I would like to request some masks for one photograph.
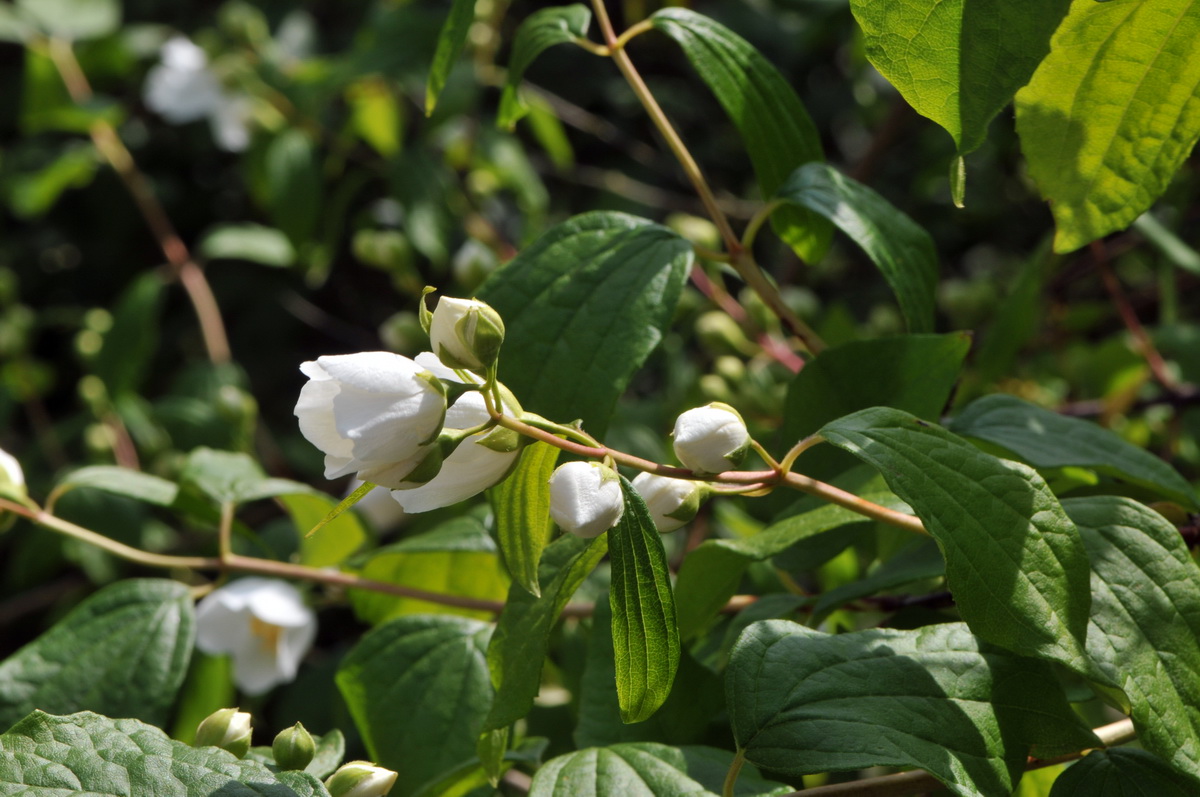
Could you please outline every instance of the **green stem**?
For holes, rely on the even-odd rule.
[[[741,769],[745,762],[745,750],[739,748],[731,764],[723,785],[722,797],[734,797],[736,782]]]
[[[780,464],[781,468],[785,473],[789,471],[799,456],[809,448],[824,441],[819,435],[814,434],[801,440],[790,450],[787,453]]]
[[[218,531],[218,549],[220,560],[227,561],[232,555],[232,528],[234,520],[236,504],[230,500],[222,503],[220,510],[220,517]]]
[[[782,204],[782,200],[772,200],[758,209],[748,222],[743,234],[741,241],[742,247],[747,250],[752,249],[756,236],[763,225],[769,218],[772,213]]]
[[[759,296],[771,311],[785,323],[804,343],[813,354],[818,354],[827,347],[818,334],[801,319],[787,306],[775,285],[767,278],[750,251],[741,249],[740,244],[734,252],[731,264],[738,274]]]

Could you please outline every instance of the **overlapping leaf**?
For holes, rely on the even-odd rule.
[[[1142,797],[1189,797],[1195,793],[1196,785],[1170,770],[1160,759],[1141,750],[1128,748],[1115,748],[1093,751],[1063,772],[1054,783],[1049,797]]]
[[[515,584],[535,596],[540,595],[539,576],[539,560],[553,530],[549,514],[549,481],[561,450],[544,442],[534,442],[524,449],[516,469],[502,482],[489,492],[496,519],[496,535],[505,565]]]
[[[471,25],[474,20],[476,0],[453,0],[449,13],[438,35],[434,56],[430,68],[426,86],[425,111],[428,116],[435,110],[437,101],[452,68],[466,42]]]
[[[519,96],[519,87],[525,71],[541,53],[550,47],[586,37],[591,18],[591,11],[586,5],[575,4],[541,9],[529,15],[518,28],[515,36],[496,124],[509,130],[529,111]]]

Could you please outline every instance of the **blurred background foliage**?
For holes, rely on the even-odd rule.
[[[510,134],[493,124],[515,25],[544,4],[479,0],[469,42],[432,116],[425,116],[425,79],[448,2],[375,0],[226,2],[137,0],[28,0],[0,9],[0,304],[0,446],[21,459],[34,496],[44,496],[66,471],[87,464],[122,464],[175,479],[189,452],[200,446],[251,453],[271,475],[299,479],[334,492],[320,477],[320,454],[300,437],[291,411],[303,379],[296,366],[319,355],[385,348],[412,356],[427,345],[415,314],[422,285],[468,297],[489,273],[553,224],[590,209],[617,209],[671,225],[704,247],[718,244],[697,200],[612,63],[570,46],[550,49],[525,74],[531,113]],[[845,0],[724,0],[694,5],[752,42],[781,70],[808,106],[831,162],[881,193],[932,233],[941,261],[940,330],[974,330],[974,348],[954,403],[998,390],[1096,419],[1173,462],[1193,482],[1200,473],[1200,414],[1193,393],[1164,391],[1135,345],[1090,252],[1050,255],[1051,217],[1024,172],[1008,110],[993,122],[987,142],[968,157],[966,207],[954,208],[947,176],[955,145],[942,129],[916,115],[868,63]],[[679,410],[709,399],[734,403],[765,433],[778,424],[791,372],[760,350],[757,333],[785,336],[770,312],[727,278],[746,315],[735,320],[689,287],[674,329],[636,380],[608,436],[614,446],[665,461],[665,435]],[[1196,158],[1192,158],[1149,218],[1102,244],[1129,304],[1165,356],[1167,375],[1181,383],[1200,383],[1200,269]],[[20,524],[0,538],[0,658],[30,639],[95,586],[139,571],[106,555]],[[804,264],[767,232],[759,238],[758,260],[777,278],[790,305],[832,344],[899,333],[903,323],[886,286],[862,254],[841,239],[820,263]],[[631,55],[735,219],[745,222],[757,207],[749,164],[733,127],[670,40],[650,32],[631,43]],[[228,333],[230,360],[208,350],[188,295],[120,178],[88,136],[98,123],[114,127],[183,242],[203,267]],[[147,102],[146,84],[166,41],[182,34],[202,48],[234,127],[221,133],[206,119],[174,124]],[[210,545],[211,524],[183,525],[131,501],[81,489],[62,498],[59,514],[151,551]],[[303,690],[332,688],[329,672],[351,639],[345,628],[323,622],[323,651],[298,683],[275,693],[282,725],[300,719],[319,732],[333,722]],[[275,506],[259,504],[244,513],[245,543],[283,558],[299,544],[294,524]],[[23,30],[29,15],[43,14],[71,46],[94,97],[73,101],[48,40]],[[763,523],[736,504],[716,502],[692,532],[745,535]],[[626,0],[612,11],[626,27],[660,7],[653,1]],[[834,560],[824,577],[834,587],[847,563]],[[435,513],[408,527],[426,530],[451,513]],[[757,501],[746,509],[766,514],[779,506]]]

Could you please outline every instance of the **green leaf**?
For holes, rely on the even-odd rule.
[[[729,751],[697,746],[675,747],[649,742],[637,742],[580,750],[552,759],[536,772],[530,787],[529,797],[609,797],[614,794],[623,797],[658,797],[664,795],[688,795],[692,797],[714,797],[722,793],[723,781],[734,756]],[[760,797],[792,793],[791,787],[762,779],[751,765],[741,770],[734,794],[738,797]]]
[[[1113,432],[1085,420],[1063,416],[1010,395],[996,394],[977,399],[952,421],[950,428],[956,434],[989,442],[1009,451],[1026,463],[1038,468],[1080,467],[1089,468],[1145,488],[1194,510],[1200,507],[1191,485],[1169,465],[1149,452],[1126,441]]]
[[[776,194],[777,198],[812,211],[829,220],[863,249],[886,279],[896,296],[910,332],[923,333],[933,331],[938,268],[936,250],[928,233],[876,192],[824,163],[809,163],[790,174]]]
[[[112,327],[104,334],[102,345],[91,364],[93,370],[104,382],[110,395],[135,392],[141,387],[157,347],[161,325],[161,318],[165,296],[165,284],[161,276],[153,271],[138,277],[126,288],[114,309]]]
[[[92,182],[99,165],[96,151],[90,144],[76,143],[65,147],[57,157],[43,167],[35,170],[11,175],[4,190],[8,204],[16,216],[25,220],[39,219],[50,210],[68,189],[85,187]],[[65,109],[53,108],[36,117],[26,111],[26,126],[52,127],[52,120],[62,117],[73,120],[84,113],[73,107]]]
[[[622,720],[627,723],[640,722],[650,717],[668,697],[679,661],[680,639],[665,552],[660,535],[641,497],[625,477],[620,478],[626,508],[618,524],[607,532],[612,574],[610,601],[616,670],[616,684]]]
[[[295,526],[300,542],[300,562],[308,567],[326,567],[340,565],[369,541],[370,537],[358,516],[351,512],[344,512],[336,517],[315,534],[307,537],[308,532],[324,520],[340,502],[327,496],[318,494],[283,495],[280,500]]]
[[[306,134],[297,128],[289,126],[272,140],[266,153],[265,168],[268,208],[275,224],[295,246],[300,246],[314,239],[321,206],[323,184],[314,144]]]
[[[84,40],[105,36],[117,31],[121,24],[121,6],[118,0],[17,0],[16,6],[27,20],[31,21],[49,36],[70,40]]]
[[[126,468],[114,466],[88,466],[72,472],[55,487],[54,494],[58,497],[70,490],[85,487],[131,498],[158,506],[171,506],[178,495],[178,485],[160,477]]]
[[[1200,35],[1200,8],[1194,0],[1098,3],[1076,0],[1051,41],[1051,50],[1027,86],[1016,94],[1017,130],[1032,178],[1050,204],[1056,224],[1055,252],[1069,252],[1107,234],[1125,228],[1154,203],[1182,165],[1200,136],[1200,102],[1195,91],[1200,79],[1200,61],[1192,57],[1194,45]]]
[[[180,474],[180,483],[192,486],[217,503],[243,503],[275,496],[314,493],[313,489],[305,484],[285,479],[267,478],[258,464],[249,455],[237,452],[219,451],[201,446],[189,453]]]
[[[557,420],[581,419],[591,433],[601,438],[619,398],[634,373],[660,341],[669,325],[693,259],[692,245],[669,229],[632,216],[610,212],[592,212],[575,217],[553,228],[490,276],[477,295],[498,311],[506,323],[505,349],[500,359],[499,376],[520,399],[526,409]]]
[[[833,612],[846,603],[902,586],[917,581],[936,577],[944,574],[945,566],[939,549],[932,540],[923,540],[909,546],[883,563],[867,577],[841,586],[824,593],[813,607],[809,625],[817,626]]]
[[[1158,758],[1142,750],[1121,747],[1104,750],[1094,750],[1064,771],[1055,782],[1050,792],[1050,797],[1141,797],[1189,797],[1195,794],[1196,785],[1172,771]]]
[[[1083,674],[1088,670],[1083,651],[1090,600],[1087,583],[1089,567],[1080,536],[1039,474],[1026,466],[993,457],[942,428],[898,410],[873,407],[823,426],[821,436],[880,470],[891,489],[913,509],[944,553],[948,583],[962,616],[978,637],[1021,654],[1058,661]]]
[[[1142,746],[1166,760],[1178,771],[1200,778],[1200,669],[1200,572],[1178,530],[1154,511],[1129,499],[1103,496],[1066,500],[1062,505],[1078,525],[1092,563],[1092,616],[1087,639],[1088,652],[1103,679],[1120,687],[1128,698],[1132,718]]]
[[[749,762],[788,775],[859,769],[871,766],[911,766],[926,770],[957,794],[978,797],[1010,793],[1024,767],[1031,746],[1044,756],[1095,745],[1098,741],[1073,713],[1049,665],[982,645],[962,623],[942,624],[911,631],[875,629],[832,636],[787,621],[769,620],[750,625],[734,648],[726,675],[727,699],[735,740]]]
[[[303,771],[317,778],[328,778],[343,762],[345,755],[345,738],[341,732],[335,729],[322,736],[312,735],[316,746],[313,759]],[[278,771],[272,746],[252,746],[244,758],[256,761],[274,770]]]
[[[989,123],[1029,79],[1050,48],[1050,38],[1066,13],[1071,0],[985,0],[915,0],[898,3],[851,0],[851,10],[863,31],[868,59],[918,112],[938,123],[952,136],[960,155],[973,151],[985,141]]]
[[[550,635],[564,606],[608,550],[607,538],[603,536],[588,541],[571,535],[565,535],[547,547],[540,568],[541,587],[538,598],[514,581],[486,653],[496,695],[484,725],[487,730],[506,727],[529,713],[540,687],[542,668],[550,645]]]
[[[344,659],[335,678],[373,760],[400,773],[393,794],[402,797],[415,793],[422,784],[475,757],[475,746],[493,695],[484,654],[492,626],[482,622],[463,618],[425,615],[399,618],[369,631]]]
[[[529,15],[517,29],[509,62],[506,81],[502,94],[497,119],[498,126],[511,130],[517,121],[528,113],[529,109],[519,95],[519,88],[525,71],[542,52],[555,45],[585,38],[591,21],[591,10],[582,3],[541,9]]]
[[[432,115],[436,107],[438,98],[445,85],[450,72],[465,45],[469,31],[475,17],[475,0],[453,0],[449,13],[438,35],[436,48],[430,68],[426,86],[425,109],[426,116]]]
[[[561,450],[544,442],[535,442],[525,447],[515,470],[503,481],[488,492],[496,519],[496,535],[505,565],[515,584],[535,596],[539,596],[539,560],[554,528],[549,515],[550,498],[548,482]]]
[[[225,259],[243,260],[276,267],[287,267],[296,261],[296,252],[287,236],[281,230],[252,223],[220,224],[206,233],[198,246],[199,253],[208,260]]]
[[[412,146],[391,161],[390,182],[393,194],[403,209],[403,228],[414,248],[436,264],[444,263],[448,257],[451,238],[459,229],[460,223],[451,210],[452,190],[456,177],[446,167],[437,153],[424,147]]]
[[[233,797],[330,797],[322,783],[311,775],[297,772],[275,773],[257,761],[238,759],[230,753],[215,747],[195,748],[167,737],[161,730],[133,719],[110,719],[88,711],[59,718],[37,710],[0,737],[0,788],[4,793],[64,797],[68,795],[126,795],[136,797],[171,794],[180,797],[210,797],[217,794]]]
[[[649,17],[653,25],[678,43],[699,75],[706,83],[737,128],[752,163],[763,198],[772,196],[795,169],[808,162],[824,160],[819,135],[801,100],[775,67],[744,39],[713,20],[684,8],[666,8]],[[818,216],[798,208],[788,208],[773,214],[771,220],[774,229],[805,261],[814,262],[820,259],[828,248],[832,228]]]
[[[194,637],[194,614],[190,592],[185,585],[165,580],[139,579],[118,582],[90,596],[50,629],[0,664],[0,727],[7,727],[38,707],[58,714],[88,709],[119,716],[133,717],[157,724],[163,723],[185,677]]]

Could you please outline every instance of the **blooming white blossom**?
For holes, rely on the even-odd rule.
[[[274,686],[294,680],[302,659],[313,643],[316,632],[316,616],[304,603],[298,590],[289,583],[274,579],[251,577],[234,581],[213,591],[200,602],[196,611],[197,632],[196,645],[203,652],[215,655],[226,654],[233,656],[234,682],[243,692],[253,695],[263,693]]]
[[[428,331],[433,353],[447,365],[481,372],[494,364],[504,337],[504,324],[499,314],[486,303],[473,299],[462,299],[441,297],[430,319]]]
[[[407,513],[420,513],[457,503],[492,487],[506,476],[514,465],[520,453],[518,435],[506,429],[492,429],[472,435],[463,440],[444,461],[438,474],[424,484],[392,490],[391,495]],[[447,409],[444,426],[446,430],[466,430],[486,422],[490,418],[482,395],[477,391],[467,391]],[[426,352],[416,356],[416,362],[437,376],[448,381],[463,382],[432,353]]]
[[[672,435],[675,454],[683,465],[697,473],[713,474],[720,473],[740,464],[750,445],[750,437],[743,419],[731,406],[714,401],[708,405],[686,411],[678,417]]]
[[[243,96],[228,94],[208,65],[207,55],[185,36],[177,35],[165,42],[160,51],[161,61],[148,71],[143,93],[146,106],[173,124],[183,124],[208,117],[218,145],[229,151],[242,151],[249,143],[247,124],[250,113],[250,102]]]
[[[575,461],[559,466],[549,480],[551,517],[563,530],[584,538],[596,537],[618,523],[624,511],[624,500],[618,476],[612,469],[594,462]]]
[[[352,761],[341,766],[324,784],[332,797],[384,797],[392,787],[397,779],[399,773],[364,761]]]
[[[301,364],[301,371],[311,380],[303,387],[295,409],[302,435],[325,453],[325,477],[332,479],[355,472],[361,480],[398,489],[433,450],[446,413],[445,390],[436,376],[409,358],[386,352],[368,352],[355,354],[326,356]]]
[[[26,493],[26,483],[23,471],[18,460],[4,450],[0,448],[0,493],[23,497]]]
[[[694,517],[708,489],[704,483],[690,480],[680,479],[644,472],[633,479],[632,485],[646,503],[649,512],[659,532],[664,533],[678,529]]]

